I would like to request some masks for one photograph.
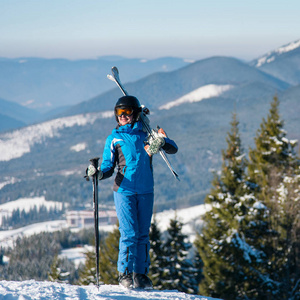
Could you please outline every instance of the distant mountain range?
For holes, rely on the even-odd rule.
[[[254,82],[258,82],[275,90],[281,91],[287,89],[290,85],[287,83],[246,64],[234,58],[222,57],[212,57],[194,63],[175,71],[164,73],[155,73],[150,75],[135,82],[126,84],[127,91],[131,94],[136,96],[144,104],[151,109],[154,109],[189,93],[202,86],[210,84],[223,85],[230,84],[237,88]],[[71,115],[102,110],[112,109],[114,103],[120,96],[120,91],[116,88],[94,98],[71,107],[61,114],[61,116]],[[121,79],[124,77],[120,68],[120,73]]]
[[[299,102],[300,84],[276,75],[284,64],[292,59],[300,59],[299,48],[296,41],[284,47],[285,51],[271,51],[275,56],[271,59],[258,59],[248,64],[230,57],[213,57],[188,64],[168,72],[156,71],[134,81],[128,82],[128,74],[116,61],[112,62],[119,67],[120,76],[128,92],[138,97],[140,101],[151,109],[150,119],[153,127],[158,124],[167,131],[168,135],[176,141],[179,147],[179,153],[169,157],[175,169],[180,175],[181,181],[176,182],[159,156],[154,159],[156,207],[159,211],[164,208],[179,208],[202,203],[205,195],[209,190],[212,177],[211,169],[219,169],[221,162],[221,151],[226,145],[226,134],[230,127],[232,113],[236,111],[240,124],[240,130],[243,144],[246,151],[249,145],[253,145],[253,139],[263,117],[267,115],[272,98],[277,95],[280,101],[280,113],[285,122],[288,138],[300,140],[300,107]],[[47,200],[67,202],[74,208],[90,205],[91,197],[91,183],[82,179],[90,157],[101,156],[106,138],[116,124],[114,119],[112,110],[116,101],[122,94],[106,76],[110,71],[111,64],[103,76],[110,88],[103,93],[72,106],[61,108],[53,114],[46,117],[48,121],[41,122],[13,131],[0,134],[0,202],[5,202],[28,196],[45,196]],[[112,203],[111,187],[113,178],[100,183],[102,203]],[[297,68],[294,63],[294,75]],[[268,73],[262,68],[268,68]]]
[[[36,111],[27,108],[14,102],[8,101],[0,98],[0,132],[13,129],[22,127],[33,122],[39,115]]]
[[[116,64],[122,69],[126,81],[135,81],[141,78],[158,71],[163,72],[171,71],[182,67],[190,63],[180,58],[166,57],[152,60],[132,59],[113,56],[115,57],[100,57],[96,59],[75,60],[59,59],[28,58],[8,59],[0,59],[0,97],[10,101],[16,102],[24,106],[43,112],[56,108],[60,106],[73,105],[98,95],[112,88],[111,83],[107,80],[106,76],[112,66]]]
[[[0,113],[13,119],[4,125],[0,124],[0,132],[4,130],[17,128],[21,126],[20,120],[26,124],[43,121],[51,118],[68,107],[98,95],[113,88],[113,84],[107,80],[106,76],[110,71],[111,67],[117,64],[122,70],[125,81],[135,81],[150,74],[157,72],[168,72],[185,66],[191,63],[180,58],[166,57],[152,60],[136,59],[131,59],[115,56],[110,57],[101,57],[97,59],[77,60],[32,58],[20,58],[16,59],[0,58],[0,97],[12,103],[10,109],[7,104],[0,101]],[[10,113],[15,109],[19,103],[18,112],[14,117]]]

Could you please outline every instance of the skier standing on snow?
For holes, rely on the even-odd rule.
[[[120,236],[118,263],[119,279],[119,284],[127,288],[141,288],[146,289],[152,288],[152,283],[147,275],[149,270],[150,262],[149,249],[150,251],[149,232],[153,210],[154,190],[154,186],[152,164],[152,156],[158,152],[161,147],[166,153],[173,154],[177,152],[178,148],[174,141],[170,140],[162,129],[159,129],[157,134],[152,138],[147,141],[147,133],[143,130],[143,126],[139,118],[142,108],[137,98],[132,96],[123,96],[117,102],[114,109],[116,120],[118,124],[106,141],[101,167],[97,170],[91,164],[87,170],[87,176],[93,176],[97,171],[100,180],[106,179],[112,175],[116,166],[118,167],[113,189],[114,193],[114,200],[119,223]],[[146,146],[144,142],[149,142]]]

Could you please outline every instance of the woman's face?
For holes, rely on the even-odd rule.
[[[122,115],[118,117],[119,123],[122,127],[123,126],[127,124],[131,124],[133,119],[133,115],[127,116],[123,114]]]
[[[131,124],[133,120],[133,115],[134,111],[132,107],[117,107],[115,110],[115,112],[118,117],[118,121],[121,127],[127,124]]]

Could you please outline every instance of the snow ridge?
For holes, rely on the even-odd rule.
[[[29,280],[25,281],[0,281],[0,299],[34,299],[38,300],[47,299],[61,299],[84,300],[104,300],[113,299],[120,300],[124,299],[129,300],[139,299],[162,300],[172,299],[175,300],[213,300],[214,298],[197,295],[191,295],[175,290],[169,291],[149,290],[151,291],[135,290],[130,290],[114,285],[100,285],[99,289],[95,286],[76,286],[63,283],[51,282],[40,282],[33,280]]]
[[[109,118],[114,115],[113,111],[105,111],[107,112],[96,113],[92,113],[84,114],[68,117],[61,118],[37,124],[25,127],[11,132],[5,133],[0,135],[0,161],[8,161],[12,159],[21,157],[25,154],[30,152],[30,149],[34,144],[41,143],[47,138],[52,138],[59,135],[59,131],[67,127],[79,126],[83,126],[87,124],[93,124],[97,119],[102,118]],[[75,148],[75,150],[79,150]]]
[[[187,103],[198,102],[204,99],[206,99],[219,96],[225,92],[233,88],[235,86],[231,85],[222,85],[211,84],[203,86],[202,86],[187,94],[182,97],[178,98],[177,100],[170,102],[158,108],[161,110],[164,109],[169,109],[175,106],[178,106],[182,104]]]
[[[299,40],[292,42],[277,49],[273,51],[268,52],[268,53],[257,60],[256,67],[260,67],[265,64],[268,63],[269,63],[275,60],[277,56],[281,55],[281,54],[289,52],[298,48],[299,46],[300,48],[300,38]]]

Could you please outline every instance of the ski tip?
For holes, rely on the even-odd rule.
[[[107,77],[109,80],[114,81],[115,81],[115,79],[112,75],[108,74]]]
[[[119,74],[118,68],[115,66],[113,66],[111,70],[113,74]]]

